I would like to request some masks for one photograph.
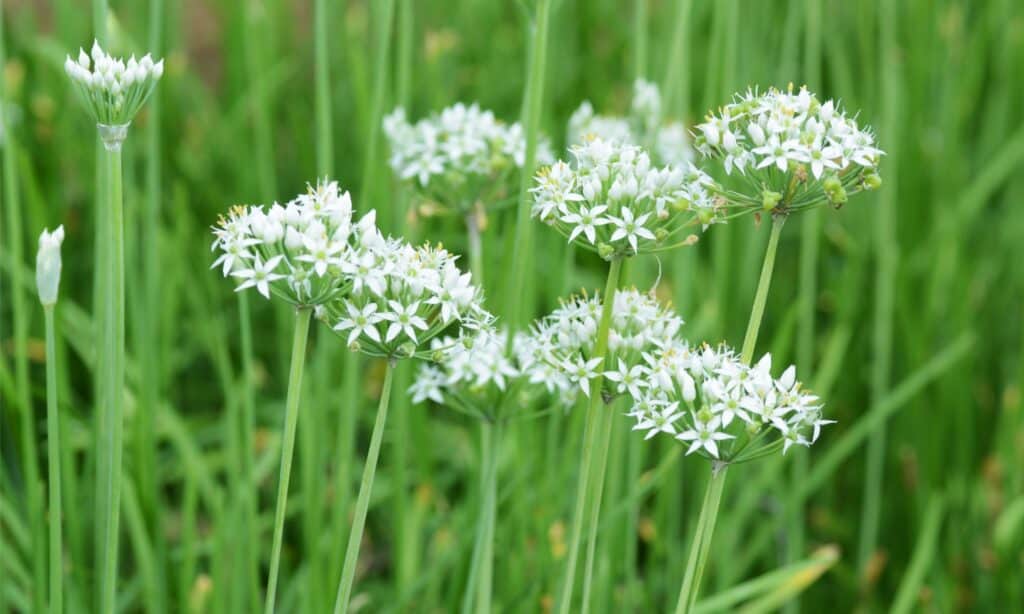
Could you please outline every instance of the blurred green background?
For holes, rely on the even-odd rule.
[[[1016,0],[959,1],[671,0],[561,0],[552,5],[541,127],[561,153],[568,116],[585,98],[604,114],[625,112],[635,77],[660,83],[668,111],[690,124],[746,86],[807,85],[822,96],[836,98],[876,131],[884,151],[881,190],[852,198],[845,208],[792,220],[785,230],[758,352],[772,351],[779,366],[793,361],[838,421],[810,451],[739,468],[730,480],[702,594],[707,597],[832,544],[840,557],[820,579],[792,576],[773,592],[812,582],[799,599],[802,610],[881,611],[900,598],[915,612],[1024,612],[1024,206],[1024,5]],[[358,209],[377,208],[384,228],[464,249],[459,223],[417,215],[386,166],[387,148],[373,119],[402,103],[414,119],[457,101],[476,101],[509,122],[520,118],[534,4],[478,0],[322,3],[329,65],[329,131],[315,113],[314,4],[311,0],[111,1],[108,48],[125,55],[158,48],[168,67],[155,95],[134,124],[125,149],[128,256],[129,396],[121,596],[127,611],[181,611],[252,611],[231,556],[237,545],[230,474],[237,444],[230,418],[248,389],[241,379],[237,300],[211,264],[209,225],[232,204],[288,199],[326,172],[351,191]],[[4,0],[0,331],[2,600],[10,612],[28,608],[32,565],[23,452],[27,436],[44,445],[42,317],[31,282],[36,238],[43,227],[66,227],[60,312],[65,461],[70,611],[88,612],[92,587],[92,299],[96,152],[94,130],[63,74],[64,54],[92,44],[92,8],[80,0]],[[367,612],[455,611],[464,585],[474,519],[475,430],[461,415],[404,401],[387,437],[356,592]],[[308,573],[310,559],[333,571],[369,428],[381,365],[362,360],[360,408],[340,401],[346,352],[326,331],[316,330],[306,384],[281,593],[281,611],[323,612],[332,600],[334,571]],[[671,444],[641,445],[623,420],[613,443],[594,610],[660,612],[674,603],[705,472],[700,459],[662,464]],[[559,581],[582,423],[578,415],[521,422],[504,449],[497,540],[496,607],[503,612],[544,611]],[[680,307],[691,340],[740,342],[768,230],[746,219],[713,231],[686,253],[636,265],[629,282],[648,289],[663,270],[657,292]],[[253,299],[262,551],[268,545],[290,331],[288,309]],[[602,284],[600,263],[568,253],[559,237],[537,224],[528,316],[541,316],[569,292]],[[513,216],[497,215],[485,232],[489,297],[499,298],[511,248]],[[135,450],[133,427],[147,411],[158,431],[157,450]],[[138,466],[152,453],[159,484],[133,497]],[[308,505],[319,509],[313,526],[297,521]],[[356,421],[357,435],[345,436],[346,417]]]

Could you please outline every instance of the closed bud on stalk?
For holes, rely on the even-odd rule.
[[[598,253],[600,257],[606,260],[610,259],[614,254],[614,248],[610,245],[606,243],[602,243],[598,245]]]
[[[36,272],[37,289],[40,301],[44,307],[49,307],[55,304],[57,300],[60,277],[62,265],[60,249],[64,236],[64,230],[62,224],[51,233],[44,229],[39,238],[39,247],[37,255]]]
[[[879,188],[882,184],[882,180],[880,176],[876,173],[870,173],[864,177],[863,183],[864,189],[869,190],[874,190]]]
[[[782,197],[781,193],[767,190],[762,193],[762,206],[765,211],[771,211],[778,205]]]
[[[668,231],[663,228],[658,228],[655,232],[655,239],[657,243],[662,243],[666,239],[668,235]]]
[[[397,355],[400,357],[412,357],[416,350],[416,344],[410,342],[406,342],[401,345],[397,350]]]

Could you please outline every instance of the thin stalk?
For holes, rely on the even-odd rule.
[[[256,486],[253,473],[253,441],[255,436],[253,362],[252,331],[248,292],[237,293],[239,306],[239,322],[241,342],[242,379],[243,383],[241,394],[240,455],[241,492],[242,518],[240,530],[245,539],[239,544],[243,552],[245,570],[242,572],[248,576],[249,594],[245,607],[252,610],[258,609],[259,595],[259,558],[258,554],[259,532],[257,525],[257,499]]]
[[[334,608],[334,614],[342,614],[348,611],[355,573],[378,460],[387,416],[395,367],[394,361],[388,359],[378,409],[363,472],[347,546],[345,559]]]
[[[497,490],[497,462],[499,438],[499,428],[490,420],[481,420],[481,472],[480,509],[477,520],[476,534],[469,576],[460,611],[464,614],[486,614],[490,612],[493,586],[493,544],[496,514]]]
[[[49,612],[56,614],[63,612],[63,567],[62,522],[63,516],[61,494],[61,450],[60,446],[56,362],[56,349],[54,318],[54,305],[44,306],[46,337],[46,365],[48,461],[50,546],[49,550],[50,582]]]
[[[679,614],[688,614],[693,608],[699,591],[701,579],[710,550],[710,544],[717,518],[717,513],[729,464],[719,461],[714,461],[710,478],[700,512],[675,612]],[[753,356],[770,286],[780,234],[786,218],[781,215],[773,218],[771,232],[766,250],[741,352],[741,362],[749,365]]]
[[[510,331],[522,326],[523,310],[522,298],[532,247],[533,226],[530,222],[530,188],[536,163],[536,154],[539,135],[545,77],[550,5],[549,0],[538,0],[535,9],[530,59],[524,95],[522,123],[525,131],[526,144],[525,159],[520,178],[520,192],[514,237],[513,260],[506,290],[505,304],[509,305],[508,320]]]
[[[474,283],[482,287],[483,285],[483,254],[478,218],[475,211],[471,211],[466,216],[465,220],[468,239],[468,251],[470,263],[470,267]]]
[[[584,566],[583,603],[580,611],[584,614],[588,612],[592,593],[593,572],[596,553],[596,548],[600,511],[607,466],[608,453],[611,442],[611,434],[614,417],[612,408],[602,405],[598,432],[599,442],[597,446],[596,473],[593,480],[588,523],[587,549]]]
[[[570,541],[558,611],[561,614],[566,614],[570,611],[575,579],[575,572],[579,554],[585,509],[589,501],[591,471],[593,463],[593,457],[597,444],[598,428],[602,423],[601,392],[603,384],[603,376],[600,372],[589,383],[590,390],[580,467],[573,517]],[[615,259],[610,262],[604,295],[602,297],[602,310],[592,359],[606,357],[615,292],[618,286],[622,263],[622,259]]]
[[[672,40],[665,74],[662,83],[666,110],[675,111],[681,120],[685,120],[689,103],[689,72],[687,68],[687,58],[689,35],[689,17],[692,0],[677,0]]]
[[[326,0],[315,0],[313,21],[314,33],[315,86],[316,96],[316,122],[317,172],[320,177],[328,177],[333,170],[333,137],[331,116],[330,69],[328,39],[328,29],[330,22]]]
[[[310,319],[313,310],[308,307],[300,307],[296,311],[289,380],[287,394],[280,472],[270,566],[266,592],[265,614],[273,614],[274,609],[288,491],[294,447],[301,389]]]
[[[108,292],[102,306],[106,335],[99,358],[100,373],[103,379],[106,417],[104,430],[101,434],[103,445],[100,454],[105,457],[102,466],[105,470],[100,477],[100,486],[105,502],[105,516],[99,519],[103,546],[98,551],[101,582],[100,612],[112,612],[116,610],[116,593],[120,508],[120,492],[122,476],[125,326],[124,246],[124,213],[122,187],[121,151],[118,147],[113,151],[106,151],[108,208],[105,218],[109,225],[107,236],[110,242],[105,251],[107,256]]]
[[[366,138],[367,147],[361,186],[361,198],[367,202],[373,202],[378,168],[378,152],[386,86],[390,73],[388,69],[390,62],[390,47],[395,0],[381,0],[372,4],[378,19],[374,54],[375,58],[373,92],[369,122]],[[384,214],[380,224],[387,229],[393,221],[394,212],[390,205],[378,209],[379,213]]]
[[[643,79],[646,75],[646,71],[648,51],[648,0],[636,0],[634,7],[633,19],[633,30],[634,60],[633,73],[634,79]]]
[[[702,574],[707,561],[708,554],[727,473],[727,465],[716,461],[712,466],[711,476],[708,482],[692,544],[677,605],[675,610],[676,614],[686,614],[691,611],[696,601]]]

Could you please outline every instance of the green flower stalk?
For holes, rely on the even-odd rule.
[[[106,237],[110,245],[101,250],[104,257],[103,272],[108,278],[107,293],[102,302],[101,327],[103,336],[97,362],[100,375],[100,398],[106,401],[101,458],[97,461],[99,514],[97,532],[101,545],[98,549],[100,584],[99,611],[115,611],[123,440],[123,417],[125,346],[124,205],[122,191],[121,151],[131,123],[163,74],[163,61],[154,62],[148,54],[138,61],[133,57],[126,61],[108,55],[95,41],[89,56],[81,49],[76,60],[66,57],[65,70],[94,120],[106,153],[104,163],[107,179],[108,212],[99,217],[106,222]]]
[[[49,588],[50,592],[49,611],[56,614],[63,612],[63,553],[62,524],[63,512],[61,494],[61,457],[56,368],[56,337],[54,321],[54,310],[57,300],[62,265],[60,247],[64,237],[64,226],[60,226],[51,233],[45,229],[40,236],[36,270],[37,290],[45,315],[46,351],[47,430],[49,502]]]
[[[493,317],[484,310],[482,291],[471,282],[472,275],[458,270],[455,258],[443,249],[427,246],[415,248],[399,240],[386,238],[378,233],[364,238],[362,253],[353,261],[342,267],[352,287],[350,295],[330,302],[317,310],[317,316],[342,336],[351,350],[386,359],[387,363],[385,378],[355,508],[334,608],[335,614],[347,612],[351,598],[359,554],[388,410],[395,365],[399,360],[411,358],[443,360],[445,353],[458,345],[472,346],[478,332],[489,329]],[[431,346],[431,341],[447,333],[453,338],[449,345]]]

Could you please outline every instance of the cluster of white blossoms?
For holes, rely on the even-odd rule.
[[[697,237],[688,231],[700,229],[715,221],[718,214],[713,192],[718,189],[711,178],[693,165],[657,167],[653,165],[648,154],[638,146],[593,137],[571,148],[574,164],[559,161],[539,172],[531,191],[534,195],[533,216],[552,226],[573,242],[608,259],[628,256],[693,242]]]
[[[431,348],[443,354],[438,362],[421,364],[414,382],[409,389],[415,404],[430,400],[436,403],[452,406],[466,413],[494,418],[509,393],[533,368],[536,363],[532,337],[524,333],[512,335],[513,348],[511,354],[507,351],[509,336],[506,331],[485,330],[476,335],[468,346],[450,337],[438,338],[433,341]]]
[[[254,287],[266,298],[273,294],[295,305],[304,306],[321,305],[345,295],[353,284],[351,274],[369,247],[384,241],[375,225],[375,214],[373,210],[353,224],[352,202],[348,192],[341,193],[337,182],[324,180],[284,205],[276,203],[267,208],[261,205],[236,207],[212,229],[215,236],[212,249],[220,252],[212,268],[220,267],[224,275],[241,280],[238,290]]]
[[[430,349],[430,341],[442,334],[458,336],[461,344],[473,344],[472,336],[489,328],[495,318],[484,309],[482,291],[472,283],[471,275],[458,270],[455,257],[442,248],[429,246],[414,247],[398,239],[382,238],[378,232],[372,241],[362,241],[362,248],[341,267],[350,286],[348,295],[317,308],[317,317],[326,322],[345,339],[350,348],[371,355],[392,358],[420,357],[437,359],[439,348]],[[454,341],[448,345],[453,348],[459,344]]]
[[[149,53],[138,60],[133,56],[126,61],[109,55],[95,41],[89,55],[80,49],[77,59],[67,56],[64,66],[66,72],[84,99],[90,112],[97,123],[109,126],[122,126],[130,123],[151,93],[164,71],[163,60],[154,62]]]
[[[605,394],[614,395],[640,391],[642,372],[641,365],[643,355],[656,350],[662,340],[675,337],[684,321],[673,311],[665,307],[649,294],[630,289],[615,292],[608,341],[607,363],[592,357],[603,304],[598,296],[574,298],[534,324],[531,333],[532,341],[529,346],[534,355],[529,374],[530,383],[543,385],[549,393],[556,394],[563,403],[572,405],[579,390],[589,397],[594,391],[590,390],[590,380],[604,371],[605,378],[611,382]]]
[[[661,94],[654,83],[639,79],[634,84],[629,116],[598,115],[589,101],[584,101],[570,117],[568,125],[568,141],[570,145],[581,145],[590,137],[597,137],[607,141],[641,146],[649,150],[659,164],[685,165],[694,159],[687,131],[680,121],[663,122]]]
[[[445,206],[465,210],[478,200],[488,205],[505,198],[514,178],[525,163],[526,137],[519,123],[506,124],[497,119],[491,111],[483,110],[476,104],[458,103],[443,110],[438,114],[410,124],[403,108],[399,107],[384,119],[384,130],[391,147],[390,165],[399,178],[410,183],[423,197]],[[552,158],[549,145],[542,139],[538,145],[538,161],[549,164]]]
[[[762,456],[781,448],[784,454],[793,444],[808,446],[817,440],[821,427],[835,421],[822,419],[822,407],[818,397],[803,389],[796,379],[795,367],[789,366],[778,379],[771,375],[771,357],[767,354],[754,366],[745,365],[733,351],[725,347],[713,348],[707,345],[694,349],[684,341],[673,339],[662,344],[657,350],[644,354],[644,363],[639,369],[639,385],[629,391],[634,404],[629,414],[637,420],[634,430],[645,431],[648,439],[660,433],[673,437],[687,445],[687,454],[698,453],[711,459],[729,462],[741,462]]]
[[[784,92],[773,88],[763,93],[753,90],[737,95],[734,102],[722,107],[718,114],[709,114],[706,122],[698,125],[695,146],[701,154],[721,161],[727,174],[736,173],[745,177],[752,193],[743,190],[728,193],[729,200],[746,207],[783,212],[799,210],[827,202],[835,206],[843,205],[850,193],[880,186],[877,167],[883,152],[876,146],[875,137],[870,128],[862,128],[832,100],[822,102],[804,87],[794,94],[791,89]]]

